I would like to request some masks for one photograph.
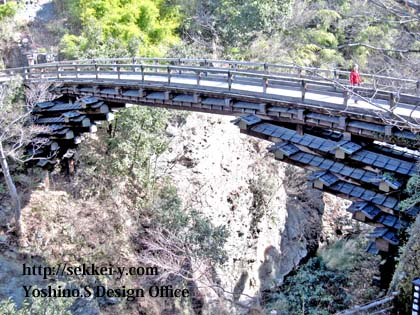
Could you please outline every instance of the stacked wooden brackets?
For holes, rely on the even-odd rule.
[[[85,97],[77,100],[67,97],[61,97],[55,100],[38,103],[33,110],[32,115],[35,126],[40,130],[27,149],[29,155],[36,158],[33,160],[37,166],[46,167],[53,165],[61,158],[71,157],[76,147],[83,139],[82,133],[92,133],[97,131],[97,125],[103,121],[111,121],[113,118],[113,112],[125,106],[124,104],[114,103],[106,103],[94,97]]]
[[[420,207],[414,207],[403,212],[398,203],[407,197],[405,193],[405,186],[411,176],[417,173],[420,155],[400,148],[363,140],[345,140],[343,134],[329,130],[312,129],[306,128],[301,132],[266,121],[255,115],[246,115],[234,121],[239,127],[242,133],[254,136],[274,142],[269,150],[273,153],[276,159],[311,170],[309,180],[314,188],[354,201],[348,209],[355,220],[376,226],[370,237],[373,239],[367,250],[371,253],[385,253],[396,254],[402,233],[420,212]]]

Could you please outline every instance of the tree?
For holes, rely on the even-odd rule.
[[[10,168],[10,162],[24,163],[34,158],[34,155],[28,155],[26,149],[30,144],[34,152],[46,143],[48,139],[34,139],[34,136],[40,132],[42,128],[31,124],[31,115],[32,107],[36,104],[38,100],[44,96],[47,90],[46,86],[33,86],[27,90],[27,103],[24,102],[23,95],[22,81],[17,78],[12,78],[0,86],[0,162],[1,168],[12,203],[14,213],[15,225],[17,234],[21,233],[20,217],[21,215],[21,201]]]
[[[216,58],[218,54],[235,54],[242,50],[254,40],[259,33],[272,34],[279,29],[283,27],[290,10],[292,1],[267,1],[269,0],[257,1],[223,0],[216,1],[208,0],[197,0],[193,1],[175,0],[175,4],[179,5],[181,13],[185,16],[181,30],[183,33],[183,37],[187,42],[192,43],[198,42],[202,45],[202,49],[211,51]]]
[[[169,47],[177,42],[178,38],[174,33],[179,24],[179,19],[176,7],[166,6],[164,1],[158,0],[144,0],[140,1],[128,0],[93,0],[83,1],[79,0],[71,1],[56,0],[59,6],[68,9],[70,21],[74,28],[79,27],[78,35],[65,35],[61,41],[60,50],[64,57],[72,59],[77,58],[119,57],[130,56],[162,56]]]

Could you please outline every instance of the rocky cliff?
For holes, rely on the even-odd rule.
[[[274,160],[267,150],[269,142],[247,136],[239,133],[239,129],[230,122],[234,117],[218,116],[194,113],[187,116],[185,123],[181,127],[169,126],[167,131],[172,140],[168,151],[160,160],[159,167],[161,174],[169,175],[175,184],[186,208],[193,208],[200,211],[210,218],[215,225],[226,225],[230,233],[226,246],[229,259],[217,273],[225,290],[232,293],[233,299],[241,304],[258,302],[255,296],[263,297],[265,291],[282,283],[284,277],[306,257],[317,249],[322,227],[322,215],[324,206],[321,192],[306,188],[306,175],[302,170]]]

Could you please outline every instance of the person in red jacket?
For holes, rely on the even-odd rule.
[[[353,93],[354,87],[358,86],[360,85],[362,81],[360,75],[358,71],[358,66],[356,63],[350,73],[350,81],[352,93],[354,96],[355,103],[357,103],[358,100],[356,95]]]

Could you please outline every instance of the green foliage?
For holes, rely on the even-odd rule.
[[[339,19],[340,21],[341,15],[337,11],[329,9],[322,9],[318,11],[317,10],[315,17],[315,23],[317,23],[317,28],[319,28],[325,31],[328,31]]]
[[[337,40],[333,34],[323,30],[311,30],[307,33],[312,41],[322,46],[327,47],[336,47],[338,43]]]
[[[13,17],[16,13],[18,7],[16,3],[14,2],[10,2],[2,5],[0,5],[0,21],[1,23],[4,19]]]
[[[266,310],[277,310],[279,314],[331,314],[350,307],[350,304],[363,304],[377,297],[378,289],[366,287],[366,282],[377,270],[380,258],[365,254],[367,240],[359,235],[353,238],[340,240],[319,250],[318,257],[310,259],[307,263],[299,267],[292,275],[287,277],[285,283],[279,288],[278,292],[271,297]]]
[[[122,110],[117,113],[114,121],[107,130],[100,128],[95,139],[90,139],[86,145],[80,147],[80,159],[81,167],[75,182],[75,188],[79,198],[86,198],[98,195],[107,195],[114,193],[128,193],[133,204],[142,203],[147,203],[149,198],[153,197],[156,178],[156,164],[159,157],[166,149],[168,139],[165,132],[168,121],[175,114],[163,109],[139,106],[135,106]],[[82,182],[91,183],[88,185]]]
[[[301,267],[295,275],[288,277],[285,283],[281,288],[280,292],[273,297],[273,301],[268,308],[270,310],[277,310],[279,314],[298,314],[309,315],[330,314],[346,308],[350,304],[349,296],[344,288],[347,286],[348,278],[343,272],[329,269],[320,257],[310,259],[308,263]]]
[[[183,31],[188,34],[188,38],[197,39],[201,38],[205,43],[221,45],[220,49],[228,49],[225,51],[232,54],[231,48],[237,48],[243,51],[245,47],[254,39],[258,33],[272,34],[275,31],[284,27],[286,19],[290,13],[292,1],[270,0],[255,1],[227,0],[215,1],[209,0],[201,1],[195,0],[193,1],[177,0],[174,2],[180,6],[180,10],[186,18],[183,27]],[[206,47],[212,49],[218,47]]]
[[[227,237],[228,237],[228,232],[225,226],[214,226],[209,219],[205,217],[199,212],[195,210],[186,210],[181,208],[182,204],[177,194],[175,187],[171,186],[164,186],[159,195],[152,208],[152,212],[156,219],[155,224],[161,225],[171,233],[175,234],[182,243],[189,247],[190,252],[199,257],[205,258],[209,258],[212,262],[222,264],[226,261],[227,257],[226,253],[223,248]]]
[[[71,315],[71,312],[68,310],[72,303],[74,299],[70,298],[34,298],[31,302],[27,300],[24,302],[21,308],[18,308],[11,299],[5,300],[0,303],[0,314],[5,315],[67,315]]]
[[[412,292],[412,285],[411,281],[420,276],[420,271],[420,215],[410,228],[409,232],[410,236],[408,242],[400,250],[400,258],[390,286],[389,292],[399,291],[397,298],[397,307],[401,314],[411,314]]]
[[[167,149],[167,141],[164,133],[169,116],[168,110],[156,109],[148,107],[135,106],[126,110],[122,111],[116,116],[115,133],[115,137],[109,139],[109,154],[112,161],[109,171],[116,176],[129,176],[144,188],[148,187],[152,180],[154,167],[153,163]]]
[[[142,55],[143,56],[162,56],[170,46],[177,42],[175,31],[179,24],[179,15],[176,7],[166,7],[163,0],[90,0],[86,1],[74,0],[67,3],[63,1],[60,5],[68,10],[73,25],[81,25],[80,35],[78,36],[68,34],[61,40],[60,51],[66,58],[86,58]]]
[[[364,259],[364,255],[360,255],[360,241],[356,239],[344,240],[346,239],[342,239],[337,241],[330,247],[321,249],[319,253],[322,257],[327,267],[333,270],[349,271],[354,269],[355,266],[357,266],[361,259]]]
[[[420,175],[416,174],[409,179],[406,190],[408,195],[410,197],[400,203],[401,208],[404,209],[408,209],[420,203]]]

